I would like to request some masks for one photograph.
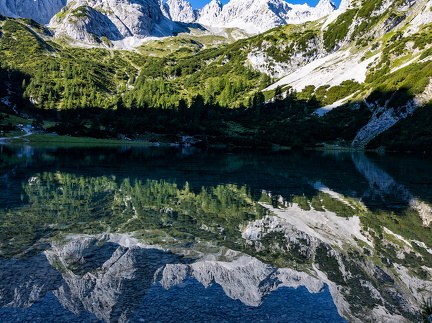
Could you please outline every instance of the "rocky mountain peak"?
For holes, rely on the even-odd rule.
[[[127,0],[120,2],[116,0],[80,0],[78,1],[69,1],[67,5],[61,9],[60,13],[54,16],[51,20],[49,26],[54,29],[57,36],[61,36],[71,39],[91,43],[99,42],[98,37],[105,37],[110,40],[122,40],[129,37],[140,39],[153,35],[158,34],[162,36],[172,34],[172,29],[175,28],[175,23],[167,18],[162,11],[159,0]],[[180,1],[180,6],[182,0],[171,0],[172,6]],[[187,19],[186,14],[183,19]]]
[[[13,17],[31,18],[40,23],[47,24],[55,30],[56,35],[69,39],[90,43],[100,42],[100,37],[105,37],[111,41],[122,40],[128,37],[133,37],[138,39],[150,36],[167,36],[179,31],[182,27],[176,22],[187,23],[199,23],[205,26],[223,28],[238,28],[243,30],[248,34],[256,34],[284,24],[295,23],[300,23],[320,18],[331,13],[336,8],[330,0],[321,0],[315,8],[305,5],[292,5],[283,0],[232,0],[224,5],[218,0],[213,0],[199,10],[194,10],[190,2],[183,0],[83,0],[19,0],[9,0],[0,2],[0,14]]]
[[[178,21],[188,23],[192,23],[196,21],[197,16],[197,12],[193,9],[191,4],[184,0],[169,0],[163,5],[166,9],[169,18],[173,21]]]
[[[314,8],[318,11],[322,11],[320,10],[326,11],[330,11],[330,12],[335,10],[336,8],[336,6],[334,2],[330,0],[320,0],[316,7]]]
[[[221,12],[223,7],[222,3],[218,0],[212,0],[212,1],[203,7],[200,11],[200,15],[208,17],[212,17],[215,18],[219,16]]]
[[[232,0],[224,6],[218,1],[214,0],[198,12],[198,17],[197,22],[207,26],[222,27],[234,27],[242,29],[251,34],[259,33],[284,24],[295,23],[300,23],[311,20],[320,18],[329,14],[336,9],[334,3],[329,0],[321,0],[319,4],[314,8],[307,5],[292,5],[283,0]]]

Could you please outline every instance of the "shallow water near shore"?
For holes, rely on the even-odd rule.
[[[422,303],[432,296],[432,164],[428,156],[367,154],[360,152],[303,152],[260,150],[236,150],[157,147],[69,147],[2,145],[0,153],[0,322],[245,322],[340,322],[387,321],[410,322],[420,319]]]

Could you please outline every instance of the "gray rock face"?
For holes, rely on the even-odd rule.
[[[196,21],[197,17],[197,11],[194,10],[189,2],[182,0],[168,0],[167,3],[163,3],[163,6],[167,15],[167,17],[173,21],[188,23],[192,23]]]
[[[374,138],[388,129],[394,125],[400,120],[404,119],[414,112],[417,107],[412,101],[405,106],[405,111],[401,112],[402,108],[397,109],[393,108],[385,109],[385,107],[377,107],[374,112],[372,117],[368,123],[358,131],[358,132],[352,143],[352,147],[359,148],[363,148]]]
[[[143,38],[152,35],[154,27],[165,19],[160,8],[158,0],[142,0],[122,2],[115,0],[81,0],[79,1],[69,2],[62,10],[60,14],[56,15],[50,22],[50,27],[54,28],[57,36],[63,35],[72,39],[92,43],[96,41],[94,35],[101,37],[105,36],[111,40],[117,40],[129,37]]]
[[[300,23],[320,18],[329,14],[336,9],[335,5],[329,0],[321,0],[315,8],[305,5],[293,5],[281,0],[232,0],[224,6],[219,0],[213,0],[197,13],[197,22],[206,26],[217,27],[233,27],[242,29],[252,34],[262,32],[278,26],[290,23]],[[166,4],[174,3],[180,0],[171,0]],[[178,20],[185,22],[193,22],[189,20]]]
[[[72,13],[66,13],[66,17],[63,19],[54,17],[51,26],[55,27],[57,33],[71,38],[75,40],[91,43],[97,42],[96,37],[94,36],[106,37],[112,40],[117,40],[124,37],[120,31],[107,16],[104,15],[100,12],[90,7],[85,7],[85,15],[82,17],[77,17]],[[126,35],[132,35],[125,29]]]
[[[319,58],[324,57],[329,53],[324,49],[323,41],[318,37],[313,37],[307,41],[304,48],[299,48],[298,44],[287,41],[281,45],[278,45],[280,50],[293,50],[293,54],[284,61],[277,61],[270,55],[269,55],[267,50],[274,45],[268,41],[263,41],[260,48],[253,48],[248,54],[248,64],[255,69],[267,74],[274,78],[280,78],[286,75],[294,72],[300,68],[314,61]]]
[[[48,24],[51,18],[61,10],[66,4],[68,0],[45,0],[41,1],[29,0],[2,0],[0,3],[0,14],[7,16],[14,17],[19,17],[30,18],[40,23],[44,24]]]
[[[201,18],[202,17],[207,17],[212,21],[217,19],[221,14],[223,6],[221,2],[217,0],[212,0],[212,1],[203,7],[200,11]]]
[[[341,0],[340,7],[339,5],[339,10],[344,11],[349,9],[352,8],[353,4],[352,5],[353,1],[351,0]]]

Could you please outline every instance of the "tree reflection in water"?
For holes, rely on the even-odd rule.
[[[8,147],[2,153],[1,231],[0,236],[2,263],[0,267],[2,306],[35,308],[52,293],[63,307],[87,321],[98,319],[106,322],[173,319],[173,314],[162,310],[168,300],[180,315],[177,319],[206,321],[226,318],[231,321],[264,319],[275,320],[285,314],[286,321],[344,321],[340,316],[350,321],[412,321],[419,317],[421,301],[431,295],[432,242],[430,196],[413,194],[363,153],[351,153],[332,155],[315,152],[291,153],[265,153],[210,151],[184,155],[173,149],[105,148],[36,149]],[[282,306],[281,300],[288,295],[303,304],[303,308]],[[198,299],[208,299],[213,293],[218,296],[204,308],[197,305]],[[188,300],[194,304],[188,312],[177,307]],[[0,317],[9,316],[11,309],[3,308]],[[159,300],[151,306],[159,311],[150,310],[150,299]]]

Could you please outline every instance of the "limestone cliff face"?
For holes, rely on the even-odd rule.
[[[61,10],[66,4],[68,0],[47,0],[39,1],[31,0],[2,0],[0,3],[0,14],[7,16],[14,17],[19,17],[30,18],[34,20],[43,24],[48,24],[51,18]]]
[[[47,24],[55,30],[57,35],[70,39],[93,44],[99,41],[96,37],[106,37],[110,40],[117,40],[129,37],[141,38],[149,36],[167,36],[179,31],[181,27],[176,23],[199,23],[209,27],[228,28],[240,28],[250,34],[256,34],[284,24],[293,23],[300,23],[320,18],[327,15],[335,10],[334,4],[329,0],[321,0],[315,8],[307,5],[292,5],[282,0],[231,0],[226,6],[214,0],[200,10],[194,10],[189,2],[184,0],[170,0],[166,2],[158,0],[128,0],[124,1],[112,0],[17,0],[5,0],[0,5],[0,14],[7,16],[31,18],[40,23]]]
[[[364,148],[369,142],[380,134],[387,130],[394,125],[399,121],[407,117],[413,113],[417,107],[412,101],[406,104],[405,106],[397,108],[375,107],[372,117],[366,125],[359,130],[354,139],[352,143],[352,147],[359,148]]]
[[[240,28],[252,34],[262,32],[281,25],[292,23],[296,24],[321,18],[333,12],[336,8],[334,4],[328,0],[321,0],[316,7],[311,7],[307,5],[294,5],[282,0],[232,0],[224,6],[219,2],[214,0],[199,11],[197,20],[200,24],[216,27],[233,27]]]
[[[353,2],[355,1],[351,0],[341,0],[340,7],[339,5],[339,10],[344,11],[353,7]]]
[[[66,14],[64,18],[55,17],[51,22],[51,27],[55,28],[57,36],[63,36],[75,40],[92,44],[98,42],[98,37],[106,37],[112,40],[119,40],[126,36],[133,36],[125,27],[121,32],[117,27],[107,16],[96,10],[90,7],[82,7],[83,16],[78,16],[74,15],[73,11],[63,9],[62,13]]]
[[[286,75],[294,72],[320,58],[327,56],[328,54],[323,45],[322,39],[317,36],[313,36],[305,43],[300,46],[294,41],[287,41],[282,44],[278,44],[278,50],[283,51],[287,51],[289,50],[293,52],[286,60],[281,61],[268,54],[268,50],[274,46],[271,42],[263,41],[260,48],[252,48],[248,54],[247,59],[247,63],[256,70],[269,75],[274,78],[280,78]]]
[[[111,40],[120,40],[128,37],[143,38],[155,34],[155,30],[159,24],[166,23],[168,33],[170,28],[161,10],[158,0],[145,0],[121,2],[114,0],[81,0],[79,1],[69,1],[67,5],[62,9],[60,13],[53,17],[49,26],[55,30],[57,36],[64,36],[71,39],[85,42],[94,43],[98,40],[95,37],[106,37]]]
[[[167,17],[173,21],[188,23],[192,23],[196,21],[198,12],[192,8],[191,4],[184,0],[168,0],[167,2],[162,4],[163,8],[167,15]]]

